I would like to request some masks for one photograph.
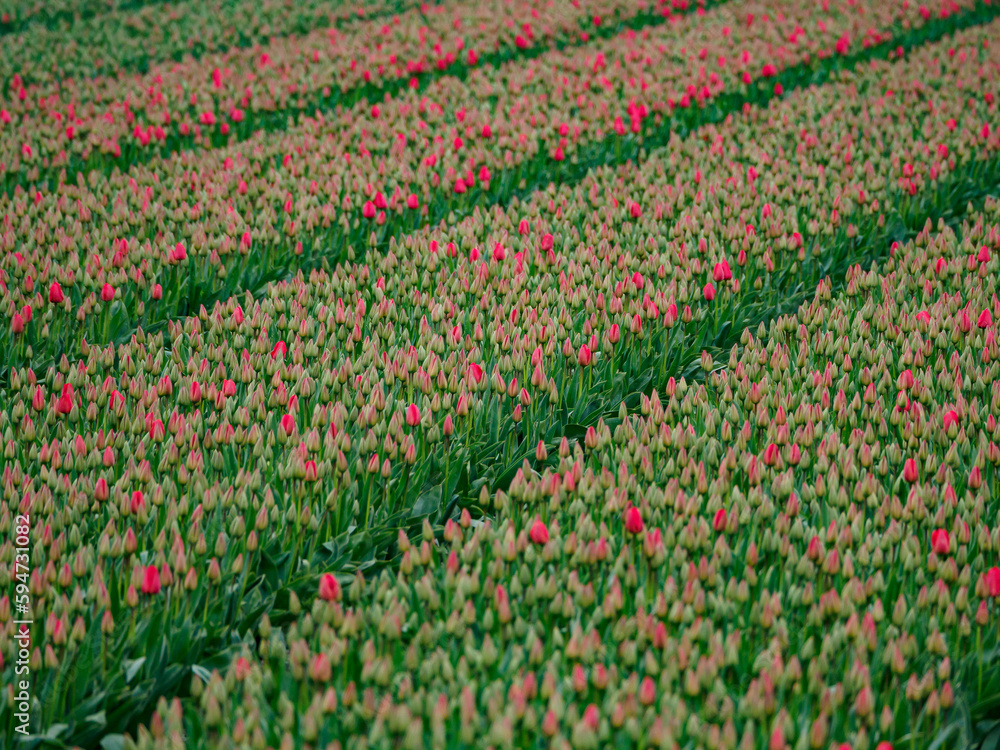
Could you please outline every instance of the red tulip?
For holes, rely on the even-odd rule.
[[[950,550],[950,539],[947,530],[943,529],[937,529],[933,531],[931,536],[932,548],[935,554],[942,555],[947,555]]]
[[[170,254],[171,261],[178,262],[183,261],[187,256],[185,247],[182,243],[178,242]]]
[[[160,592],[161,588],[161,584],[159,571],[155,565],[150,565],[145,568],[141,589],[144,594],[152,595]]]
[[[767,466],[774,466],[777,464],[780,457],[780,452],[778,447],[775,443],[771,443],[766,447],[763,458],[764,462]]]
[[[287,344],[282,340],[277,342],[273,348],[270,356],[273,359],[277,358],[279,355],[283,358],[287,355]]]
[[[943,421],[944,430],[948,430],[950,426],[954,425],[958,425],[959,420],[957,412],[954,410],[950,410],[944,414]]]
[[[63,386],[61,395],[56,406],[58,414],[67,414],[71,411],[74,404],[74,395],[72,385],[68,384]]]
[[[341,599],[342,593],[340,584],[334,575],[330,573],[326,573],[321,576],[319,583],[319,596],[326,601],[337,601]]]
[[[286,414],[281,417],[280,424],[282,429],[287,436],[291,436],[295,431],[296,425],[294,417],[290,414]]]
[[[54,281],[49,290],[49,302],[53,304],[58,304],[64,302],[64,294],[59,283]]]
[[[709,302],[713,301],[716,295],[716,291],[714,287],[710,282],[703,287],[703,291],[704,299]]]
[[[415,427],[420,423],[421,417],[420,411],[416,404],[410,404],[405,411],[405,417],[407,425],[411,427]]]
[[[309,672],[310,678],[317,682],[322,683],[330,681],[332,677],[332,666],[328,656],[322,652],[318,652],[313,659],[311,663]]]
[[[414,210],[419,207],[419,201],[418,197],[414,194],[410,194],[407,198],[406,202],[409,209]]]
[[[910,458],[904,464],[903,474],[905,481],[912,483],[916,482],[918,478],[918,471],[916,463],[914,459]]]
[[[23,332],[24,328],[24,321],[20,313],[15,313],[12,319],[11,326],[11,332],[15,334],[19,334]]]
[[[634,506],[630,506],[625,512],[624,519],[625,527],[628,532],[632,534],[640,534],[644,527],[643,520],[640,512],[638,508]]]
[[[642,210],[641,206],[637,203],[633,202],[630,206],[629,210],[631,218],[639,218],[642,214]]]
[[[538,518],[536,518],[529,532],[529,536],[532,542],[539,545],[545,545],[549,540],[549,533],[546,525]]]
[[[988,592],[990,597],[1000,597],[1000,567],[995,566],[986,571],[985,578]]]
[[[484,372],[482,366],[477,363],[471,363],[468,368],[468,377],[477,384],[481,382],[484,376]]]
[[[989,309],[984,309],[980,315],[977,322],[978,327],[984,329],[990,327],[992,324],[992,318]]]
[[[162,299],[163,294],[163,290],[161,284],[155,284],[152,290],[151,296],[154,301]]]
[[[578,361],[581,366],[585,367],[590,365],[592,361],[592,353],[590,349],[587,345],[582,345],[579,350],[578,355]]]
[[[152,440],[159,442],[163,440],[165,436],[165,427],[162,420],[157,419],[153,421],[149,428],[149,434]]]
[[[724,508],[720,508],[716,513],[713,520],[713,531],[720,532],[724,530],[727,522],[727,513]]]

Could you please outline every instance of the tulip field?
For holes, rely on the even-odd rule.
[[[0,750],[329,750],[487,748],[730,750],[997,750],[1000,746],[1000,88],[1000,0],[371,0],[353,5],[336,0],[0,0]]]

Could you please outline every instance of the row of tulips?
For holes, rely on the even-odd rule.
[[[974,737],[972,706],[1000,689],[996,648],[1000,633],[1000,447],[1000,372],[994,320],[999,314],[996,253],[1000,251],[1000,202],[992,200],[959,231],[922,232],[911,245],[897,246],[882,268],[852,267],[835,293],[830,280],[820,283],[811,302],[755,333],[747,329],[725,363],[704,362],[706,383],[673,382],[548,453],[543,446],[524,460],[508,490],[484,498],[482,523],[465,510],[436,530],[426,523],[419,537],[399,531],[395,559],[378,573],[319,574],[309,601],[294,599],[282,620],[266,616],[222,670],[192,677],[188,699],[160,700],[156,712],[125,747],[163,749],[185,742],[208,748],[545,747],[875,748],[955,746]]]
[[[929,196],[950,170],[990,163],[987,144],[960,141],[965,157],[908,170],[928,196],[899,187],[881,148],[893,139],[897,159],[920,165],[926,138],[947,134],[953,115],[964,130],[984,113],[954,98],[955,84],[995,68],[981,42],[997,31],[985,26],[896,62],[859,72],[852,82],[805,91],[674,142],[640,169],[600,172],[576,188],[551,189],[536,200],[391,243],[389,252],[270,286],[262,297],[241,295],[150,335],[141,331],[119,346],[88,346],[82,359],[36,371],[17,367],[0,409],[4,464],[0,526],[0,589],[8,589],[13,571],[12,522],[17,513],[30,513],[36,725],[32,729],[69,744],[90,745],[143,719],[161,696],[193,689],[240,656],[239,641],[253,630],[296,623],[317,598],[338,599],[327,572],[379,575],[388,558],[403,566],[398,529],[415,537],[424,518],[439,524],[460,515],[500,512],[531,481],[545,493],[573,489],[545,472],[579,448],[598,452],[596,462],[624,497],[641,477],[652,493],[660,470],[692,478],[688,424],[670,424],[662,443],[678,450],[661,461],[630,447],[632,469],[615,450],[636,426],[627,420],[655,387],[673,416],[705,412],[705,386],[670,377],[694,368],[714,370],[707,344],[714,345],[849,258],[882,249],[882,205],[899,204],[890,217],[960,207],[955,195]],[[749,445],[762,456],[756,471],[802,459],[803,443],[785,457],[780,435],[766,446],[712,416],[715,460]],[[0,597],[0,670],[12,675],[15,628],[8,598]],[[539,508],[537,515],[508,517],[536,539],[558,538],[557,517]],[[294,721],[313,699],[302,693],[300,707],[279,698],[282,715]],[[633,530],[654,520],[637,500],[628,514]],[[862,175],[834,161],[847,147],[865,167]],[[813,112],[815,133],[787,129]],[[7,727],[14,695],[4,692],[0,712]],[[988,277],[990,249],[970,271]],[[392,682],[395,666],[380,659],[378,670]],[[941,88],[932,105],[922,99],[932,82]],[[366,590],[362,576],[350,582],[359,600]],[[865,139],[851,135],[854,122],[866,122]],[[668,167],[679,179],[658,189]],[[739,485],[750,503],[758,499],[749,485]],[[749,399],[771,393],[757,382]],[[473,692],[474,716],[487,708]],[[164,295],[177,293],[177,280],[161,287]],[[920,176],[934,166],[936,182]]]
[[[48,23],[22,23],[17,32],[4,35],[5,55],[0,65],[0,77],[12,98],[24,86],[26,96],[36,100],[64,92],[59,82],[79,80],[91,94],[98,94],[104,86],[93,81],[88,88],[86,81],[96,78],[123,79],[129,73],[146,73],[152,68],[182,61],[189,56],[199,57],[267,43],[271,39],[305,35],[320,27],[332,29],[362,18],[376,18],[403,10],[412,4],[403,0],[374,0],[363,6],[314,0],[293,4],[274,2],[193,2],[167,3],[136,0],[112,6],[103,3],[105,12],[96,15],[82,12],[75,17],[53,19]],[[38,112],[38,104],[26,106]]]
[[[153,168],[135,166],[131,176],[66,189],[53,196],[15,198],[3,222],[7,270],[0,281],[8,323],[0,332],[6,363],[44,363],[65,350],[73,357],[83,340],[93,343],[123,342],[139,326],[150,329],[179,314],[246,289],[259,290],[268,279],[317,266],[350,245],[360,251],[373,239],[382,244],[403,226],[411,230],[428,218],[396,195],[387,201],[375,191],[358,212],[339,214],[337,204],[320,192],[316,178],[332,164],[321,147],[266,170],[246,159],[246,169],[221,169],[213,175],[182,172],[205,193],[193,206],[178,190],[155,190],[161,180]],[[806,221],[824,222],[835,211],[834,226],[853,213],[885,212],[873,200],[896,204],[895,194],[915,200],[919,217],[924,199],[957,205],[941,188],[956,165],[982,186],[989,178],[975,171],[992,164],[999,138],[988,93],[996,88],[996,49],[982,46],[995,24],[917,53],[905,66],[882,63],[859,71],[859,83],[798,93],[776,106],[763,131],[769,144],[763,149],[748,139],[762,137],[755,109],[718,127],[706,126],[681,142],[676,132],[669,143],[687,143],[681,164],[670,146],[643,166],[643,183],[657,183],[645,199],[620,181],[622,173],[606,168],[576,186],[537,194],[496,220],[516,237],[542,236],[558,204],[567,203],[579,215],[601,204],[634,225],[655,221],[671,203],[698,206],[703,196],[739,183],[749,203],[744,221],[752,226],[782,217],[763,208],[759,177],[776,168],[774,193],[790,189],[815,196],[815,216],[798,215],[783,244],[799,245]],[[803,135],[796,119],[816,110],[816,95],[836,108],[853,107],[848,117],[882,117],[883,140],[851,144],[855,137],[825,124]],[[471,218],[474,235],[456,245],[453,227],[436,228],[432,234],[442,248],[451,241],[462,255],[486,255],[501,237],[488,241],[481,216]],[[771,162],[767,155],[798,152],[815,162],[819,193],[790,175],[792,161]],[[919,82],[937,79],[942,87],[941,101],[912,106],[908,98],[925,99]],[[689,178],[689,189],[677,191],[657,177],[667,166]],[[726,141],[748,150],[738,163],[724,165]],[[866,170],[895,175],[890,182],[855,173],[854,161]],[[894,116],[915,124],[931,116],[926,134],[910,124],[898,128]],[[755,228],[747,252],[765,253]],[[833,152],[846,164],[833,173],[826,171]],[[889,141],[906,145],[894,155],[883,146]],[[707,165],[714,162],[723,169],[709,178]],[[338,174],[323,181],[337,191]],[[947,83],[951,80],[970,82],[964,90]],[[838,108],[827,119],[840,126]],[[714,248],[731,237],[704,242]],[[899,92],[886,101],[882,94],[890,89]],[[501,172],[496,183],[511,181]]]
[[[309,34],[268,37],[254,34],[247,22],[238,44],[228,29],[232,24],[222,16],[219,37],[235,44],[231,49],[174,64],[166,55],[143,75],[135,76],[130,64],[94,77],[91,64],[67,62],[64,50],[45,37],[23,37],[24,54],[8,56],[8,70],[0,69],[0,80],[8,81],[0,122],[0,173],[8,185],[33,182],[38,169],[85,171],[108,162],[126,166],[140,154],[167,153],[186,146],[212,145],[245,138],[262,128],[284,127],[288,119],[371,100],[372,105],[391,91],[420,85],[421,79],[470,70],[484,63],[541,53],[554,45],[577,44],[616,33],[623,22],[638,26],[671,13],[652,4],[605,0],[571,4],[539,3],[534,0],[488,3],[460,0],[449,5],[411,6],[399,12],[312,29]],[[197,44],[187,25],[200,26],[199,13],[182,18],[177,41]],[[117,59],[106,48],[82,45],[79,54],[103,61]],[[60,50],[49,62],[42,50]],[[118,50],[117,35],[107,43]]]
[[[110,3],[105,0],[49,0],[45,3],[38,0],[3,0],[0,4],[0,36],[10,35],[33,25],[64,26],[76,20],[87,19],[110,14],[114,11],[127,11],[139,9],[156,0],[116,0]]]

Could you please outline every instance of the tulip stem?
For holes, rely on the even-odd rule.
[[[404,480],[402,496],[400,500],[400,504],[406,502],[410,470],[409,464],[405,464],[403,471],[404,475]],[[447,486],[447,458],[446,458],[445,481],[445,489]],[[393,509],[394,512],[396,503],[395,503]],[[388,483],[387,485],[387,492],[388,490]]]
[[[662,384],[665,373],[666,363],[666,352],[669,351],[670,330],[668,327],[664,335],[665,340],[664,347],[664,356],[660,357],[661,364],[659,370],[659,376],[656,382],[657,387]]]
[[[239,598],[235,602],[234,620],[238,620],[241,603],[245,594],[248,577],[248,572],[251,568],[252,558],[252,552],[248,552],[247,560],[242,572],[242,579]],[[313,535],[313,544],[316,540],[319,535]],[[309,556],[310,557],[313,555],[311,550]]]
[[[977,628],[976,649],[978,660],[978,690],[977,695],[982,696],[983,668],[982,635],[982,626]]]

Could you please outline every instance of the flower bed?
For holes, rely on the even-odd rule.
[[[527,735],[585,747],[649,739],[765,743],[850,741],[859,747],[939,728],[978,677],[972,642],[995,637],[990,517],[981,509],[995,483],[995,416],[990,402],[996,204],[956,235],[919,231],[927,217],[949,216],[994,181],[998,143],[986,97],[997,74],[996,22],[913,51],[904,60],[863,64],[841,82],[805,89],[674,138],[639,164],[605,167],[576,185],[550,186],[526,200],[389,240],[385,250],[293,276],[113,343],[115,315],[140,316],[197,288],[205,253],[192,244],[144,268],[143,307],[126,280],[85,271],[105,283],[80,321],[74,286],[39,275],[42,303],[13,346],[87,332],[81,355],[34,371],[15,366],[3,396],[5,531],[19,512],[31,514],[35,646],[30,659],[43,709],[37,721],[65,743],[87,745],[144,721],[139,740],[168,742],[178,730],[199,747],[225,741],[419,743],[436,738],[522,746]],[[9,598],[0,595],[0,655],[11,670],[14,627]],[[883,280],[850,264],[884,256]],[[814,289],[817,297],[791,318],[776,314]],[[51,253],[50,274],[73,272],[73,260]],[[190,691],[195,699],[156,709],[159,698]],[[6,287],[25,289],[18,262]],[[888,253],[893,234],[917,239]],[[252,239],[242,258],[265,256]],[[10,584],[14,568],[4,561],[0,583]]]

